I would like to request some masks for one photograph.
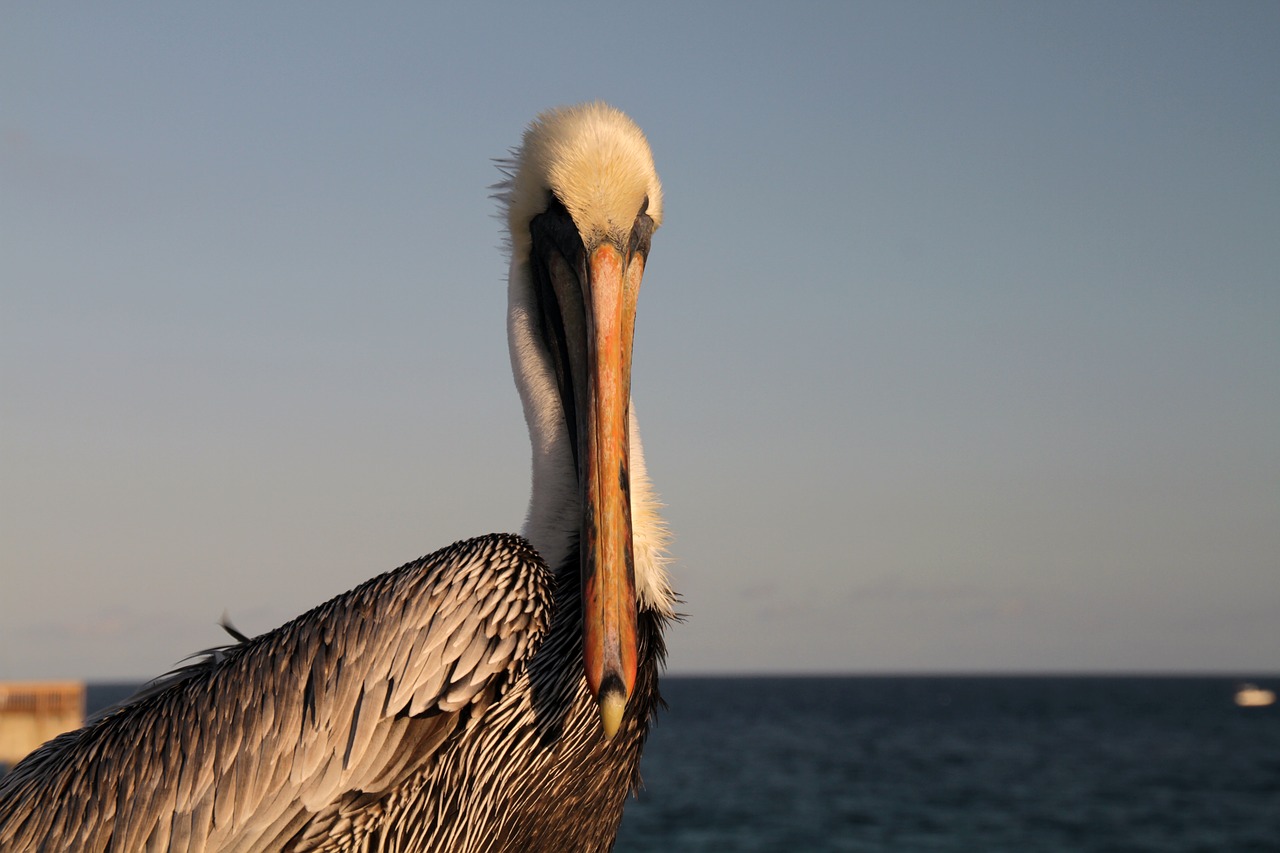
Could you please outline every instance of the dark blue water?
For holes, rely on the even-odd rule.
[[[626,812],[616,852],[651,851],[1215,851],[1280,850],[1280,707],[1241,710],[1232,703],[1236,682],[1226,679],[1159,678],[904,678],[665,679],[663,688],[672,709],[660,718],[642,763],[646,788]]]
[[[738,679],[666,677],[662,686],[671,708],[660,717],[642,764],[646,788],[627,808],[616,853],[648,851],[1200,851],[1280,851],[1280,706],[1244,710],[1233,705],[1234,680],[1221,678],[901,677]],[[89,710],[128,696],[134,685],[89,685]]]

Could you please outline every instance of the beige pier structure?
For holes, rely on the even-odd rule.
[[[81,682],[0,682],[0,765],[12,766],[36,747],[64,732],[81,727],[84,723],[85,703],[85,685]]]

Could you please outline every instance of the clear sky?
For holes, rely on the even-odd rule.
[[[602,98],[629,112],[650,136],[667,201],[640,299],[633,385],[651,472],[667,503],[687,621],[670,634],[672,672],[1171,671],[1251,673],[1280,670],[1280,4],[1268,3],[1026,3],[267,4],[7,4],[0,36],[0,678],[145,678],[224,638],[215,623],[225,610],[244,631],[257,634],[373,575],[469,535],[519,528],[527,500],[529,448],[505,350],[505,259],[488,187],[529,119],[548,106]]]

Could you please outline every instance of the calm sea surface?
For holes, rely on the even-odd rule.
[[[616,852],[647,851],[1207,851],[1280,850],[1280,706],[1245,710],[1232,704],[1236,682],[1226,679],[1158,678],[902,678],[665,679],[669,711],[660,718],[642,764],[647,789],[628,807]]]
[[[644,756],[645,791],[628,805],[616,851],[1079,851],[1280,851],[1280,705],[1247,710],[1233,706],[1234,680],[1221,678],[901,677],[806,678],[667,678],[662,685],[671,709],[661,715]],[[127,696],[133,686],[89,685],[90,710]],[[1274,678],[1261,686],[1280,687]]]

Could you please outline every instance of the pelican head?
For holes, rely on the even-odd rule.
[[[662,565],[665,535],[647,479],[630,403],[632,346],[637,297],[653,233],[662,221],[662,195],[648,144],[638,127],[620,111],[599,103],[548,111],[532,122],[514,156],[499,196],[505,203],[511,250],[508,330],[513,366],[530,429],[534,458],[533,487],[525,534],[554,569],[578,555],[582,597],[584,666],[588,689],[598,704],[606,738],[616,733],[636,679],[638,606],[670,615],[672,597]]]

